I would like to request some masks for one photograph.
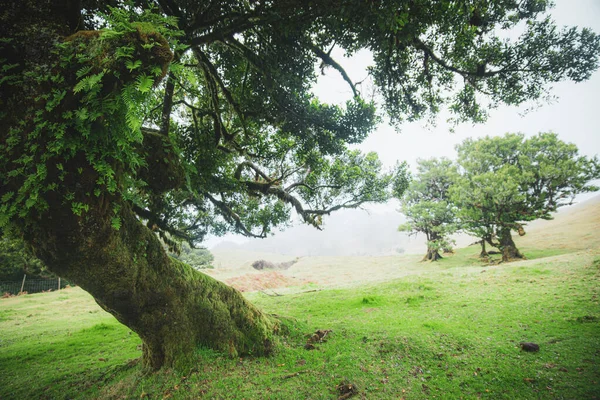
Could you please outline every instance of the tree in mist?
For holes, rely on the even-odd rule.
[[[331,55],[334,46],[351,55],[364,48],[373,54],[374,63],[368,71],[394,124],[433,117],[446,106],[458,121],[484,121],[488,109],[501,103],[515,105],[544,98],[550,83],[566,80],[583,81],[596,69],[600,38],[588,29],[558,29],[547,16],[548,1],[363,1],[308,2],[295,0],[269,1],[90,0],[0,0],[0,34],[0,227],[22,237],[50,270],[86,289],[99,305],[142,337],[144,366],[150,369],[186,364],[199,344],[233,355],[271,353],[280,322],[258,310],[233,289],[168,256],[159,237],[173,249],[179,240],[199,244],[207,234],[221,235],[230,231],[253,237],[266,237],[275,227],[285,225],[294,211],[305,222],[320,229],[323,218],[335,210],[388,200],[394,181],[403,181],[402,171],[386,173],[375,154],[362,154],[347,147],[362,142],[378,123],[375,106],[361,96],[361,89]],[[343,76],[354,96],[343,105],[323,104],[310,91],[320,72],[317,64]],[[518,25],[525,28],[519,39],[507,40],[504,32]]]
[[[571,204],[576,194],[599,190],[597,186],[589,185],[590,180],[600,178],[600,166],[596,157],[591,159],[579,155],[575,145],[561,141],[555,133],[542,133],[527,139],[521,134],[507,134],[501,137],[487,137],[475,140],[469,138],[457,147],[461,175],[456,184],[451,188],[452,200],[457,204],[463,229],[501,250],[503,262],[523,257],[513,241],[511,232],[516,230],[521,236],[525,234],[524,223],[538,219],[552,219],[552,213],[562,206]]]
[[[176,253],[171,253],[170,255],[197,270],[204,269],[213,269],[212,263],[214,260],[214,256],[208,249],[204,248],[193,248],[188,244],[184,242],[180,247]]]
[[[448,159],[443,158],[439,159],[418,160],[417,171],[401,201],[401,212],[406,216],[408,221],[400,226],[398,230],[414,234],[423,233],[427,241],[427,252],[423,259],[425,261],[436,261],[441,258],[440,250],[446,250],[452,247],[450,236],[458,229],[456,214],[456,207],[450,202],[449,189],[458,176],[456,166]]]

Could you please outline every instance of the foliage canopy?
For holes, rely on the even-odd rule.
[[[363,99],[361,88],[330,55],[334,46],[351,54],[363,48],[373,53],[375,63],[369,71],[394,123],[434,117],[444,107],[448,107],[456,120],[484,121],[488,109],[501,103],[518,104],[543,98],[550,83],[565,79],[584,81],[597,66],[598,36],[587,29],[558,29],[547,15],[548,1],[505,2],[353,1],[325,3],[292,1],[223,1],[198,4],[184,1],[83,2],[80,25],[95,31],[80,31],[55,44],[54,52],[57,67],[47,71],[41,65],[21,76],[18,64],[5,57],[1,85],[11,93],[16,87],[41,85],[48,88],[30,107],[32,121],[10,124],[0,145],[2,178],[0,226],[18,220],[31,222],[48,210],[47,196],[68,179],[83,179],[65,165],[76,157],[85,157],[95,169],[94,185],[81,193],[62,192],[63,200],[76,215],[88,212],[102,192],[113,194],[113,227],[120,228],[121,198],[158,232],[197,243],[208,233],[221,234],[231,230],[250,236],[265,237],[275,226],[287,223],[292,209],[306,222],[319,228],[322,216],[342,207],[357,207],[366,202],[383,202],[390,196],[389,185],[395,180],[406,181],[405,169],[385,174],[375,154],[363,155],[348,149],[348,145],[361,142],[378,123],[374,103]],[[355,95],[343,105],[322,104],[310,91],[318,75],[317,62],[342,74]],[[12,54],[22,37],[2,41],[3,54]],[[525,30],[517,40],[505,39],[501,33],[520,26]],[[118,81],[125,84],[119,92],[110,91]],[[3,107],[3,119],[9,119],[10,107]],[[167,80],[159,83],[168,70]]]

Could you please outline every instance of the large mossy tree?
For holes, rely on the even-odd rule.
[[[515,105],[543,98],[550,83],[567,79],[583,81],[597,68],[599,37],[587,29],[559,29],[546,17],[548,1],[427,1],[423,0],[306,2],[302,1],[185,1],[1,0],[0,5],[0,227],[22,237],[49,269],[89,291],[100,305],[142,337],[144,366],[153,369],[182,364],[199,344],[232,354],[269,354],[278,322],[249,304],[238,292],[168,256],[159,237],[172,246],[177,239],[199,244],[205,235],[231,231],[262,238],[296,212],[306,222],[320,228],[322,217],[338,209],[387,200],[391,185],[406,180],[403,169],[385,174],[376,156],[348,150],[348,145],[360,143],[379,121],[373,104],[361,97],[361,88],[331,56],[334,46],[350,54],[367,48],[375,57],[370,72],[385,109],[395,123],[433,117],[447,106],[458,120],[483,121],[488,108],[503,103]],[[323,104],[310,93],[319,72],[318,63],[343,77],[355,95],[343,106]],[[515,41],[502,39],[504,31],[521,26],[525,32]]]

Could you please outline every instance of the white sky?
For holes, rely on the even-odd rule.
[[[451,133],[444,117],[440,115],[436,127],[425,127],[425,122],[420,122],[402,125],[401,132],[396,132],[391,126],[383,124],[358,147],[363,151],[376,151],[385,166],[391,167],[398,161],[407,161],[413,168],[418,158],[444,157],[455,158],[455,146],[468,137],[481,137],[487,135],[502,135],[507,132],[521,132],[528,136],[543,132],[554,131],[564,141],[576,144],[581,154],[592,157],[600,152],[600,71],[596,71],[590,80],[578,84],[567,82],[556,84],[551,94],[559,98],[552,104],[547,104],[522,116],[524,108],[502,107],[491,111],[490,117],[486,123],[473,126],[469,124],[461,124]],[[555,0],[556,5],[552,12],[553,17],[559,26],[575,26],[592,28],[595,32],[600,33],[600,0]],[[352,93],[347,84],[334,69],[328,68],[324,76],[320,77],[313,92],[324,102],[340,104],[351,98]],[[362,81],[367,75],[366,68],[372,61],[369,52],[361,52],[349,59],[343,57],[334,51],[333,56],[345,69],[353,82]],[[242,237],[228,235],[224,238],[207,240],[204,245],[211,246],[223,240],[243,241]],[[397,208],[397,203],[391,201],[388,205],[367,207],[373,211],[393,209]],[[578,201],[582,201],[596,194],[578,196]]]

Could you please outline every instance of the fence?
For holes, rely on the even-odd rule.
[[[29,279],[25,276],[22,281],[8,281],[0,282],[0,294],[9,293],[12,295],[16,295],[21,292],[26,292],[29,294],[62,289],[69,285],[69,282],[63,279],[59,278],[35,279]]]

